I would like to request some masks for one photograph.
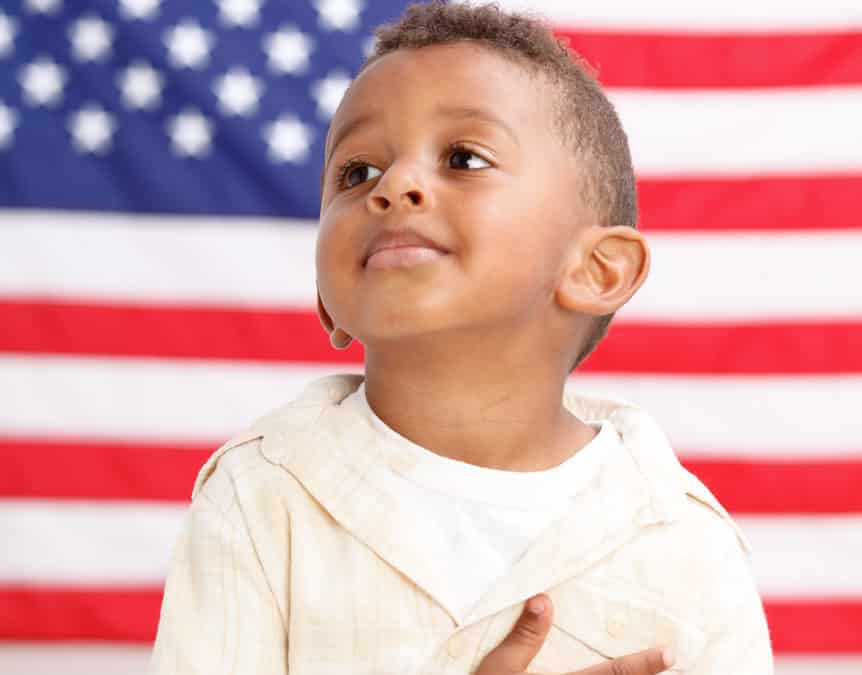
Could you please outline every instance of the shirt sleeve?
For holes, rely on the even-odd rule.
[[[769,632],[763,607],[750,566],[749,559],[740,548],[734,547],[733,552],[725,558],[717,573],[710,597],[707,601],[713,608],[713,620],[707,631],[707,642],[695,665],[685,673],[692,675],[774,675],[773,657]]]
[[[166,581],[158,629],[150,667],[150,675],[287,675],[287,635],[284,622],[246,526],[242,511],[236,501],[225,507],[215,502],[202,491],[194,499],[186,516]]]

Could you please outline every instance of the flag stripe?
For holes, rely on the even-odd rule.
[[[0,633],[10,640],[49,641],[68,640],[111,640],[115,642],[150,642],[154,639],[162,594],[161,587],[103,588],[45,588],[0,586]],[[776,601],[766,598],[765,605],[775,652],[779,654],[857,654],[862,653],[862,635],[856,628],[862,624],[862,599],[829,600],[821,602],[803,601]],[[80,617],[74,622],[67,621],[68,616]]]
[[[786,513],[815,514],[862,513],[862,492],[858,488],[862,483],[862,448],[854,459],[806,460],[761,462],[748,459],[733,459],[734,453],[727,452],[728,459],[700,458],[695,451],[690,453],[683,450],[679,452],[684,465],[705,483],[727,509],[737,514],[781,515]]]
[[[800,176],[697,178],[642,179],[638,181],[638,196],[641,227],[649,233],[662,230],[695,232],[707,230],[723,231],[729,233],[749,230],[776,231],[862,228],[862,201],[856,197],[862,193],[862,175]]]
[[[89,640],[120,642],[152,642],[155,638],[162,596],[161,584],[153,584],[149,586],[55,587],[36,587],[0,585],[0,634],[6,640],[48,641]]]
[[[859,675],[862,671],[862,652],[857,654],[813,656],[809,654],[790,656],[779,655],[775,660],[775,675]]]
[[[689,0],[657,0],[647,3],[636,0],[605,0],[601,2],[573,3],[569,0],[542,0],[541,4],[532,0],[498,0],[495,4],[506,10],[537,12],[558,26],[579,26],[625,30],[663,29],[671,32],[680,30],[689,31],[699,30],[743,33],[747,31],[818,31],[862,27],[862,7],[852,0],[824,0],[815,3],[802,0],[760,0],[742,5],[738,2],[693,2]],[[741,70],[749,64],[739,64]]]
[[[119,358],[0,355],[0,378],[6,391],[15,392],[0,407],[0,435],[54,438],[87,438],[167,441],[178,443],[227,439],[269,410],[297,396],[310,380],[335,372],[360,372],[358,365],[312,365]],[[862,416],[858,415],[858,401],[862,400],[862,376],[724,376],[604,375],[586,373],[572,378],[567,388],[609,398],[623,397],[650,412],[667,432],[675,447],[696,449],[702,455],[725,455],[730,450],[753,457],[847,456],[857,452],[862,434]],[[821,417],[836,423],[813,423]]]
[[[760,172],[783,174],[827,172],[858,172],[862,161],[859,150],[862,134],[858,121],[862,116],[862,87],[811,87],[794,89],[673,90],[609,89],[608,94],[618,111],[629,140],[635,169],[641,175],[669,175],[686,173],[724,175]]]
[[[0,299],[0,315],[6,328],[0,335],[0,352],[31,354],[56,354],[265,361],[311,363],[362,363],[365,354],[357,342],[344,352],[332,349],[315,312],[180,306],[105,305]],[[756,324],[698,323],[649,324],[632,322],[619,319],[595,353],[581,367],[580,372],[696,374],[814,374],[862,373],[862,320],[809,323],[776,322]]]
[[[64,440],[0,437],[0,464],[5,468],[0,477],[0,498],[48,498],[82,500],[188,501],[197,472],[219,443],[191,444],[108,442],[101,440]],[[726,508],[738,514],[825,514],[862,513],[862,451],[861,447],[855,457],[801,459],[796,461],[735,459],[730,451],[727,458],[701,457],[696,451],[678,450],[684,465],[706,483]]]
[[[0,297],[152,305],[237,307],[313,309],[316,304],[314,257],[316,230],[294,221],[294,226],[283,227],[262,219],[241,219],[228,228],[222,220],[202,218],[191,223],[181,219],[134,217],[124,219],[92,214],[63,217],[52,214],[18,214],[0,230]],[[862,293],[858,293],[858,251],[862,250],[862,226],[855,230],[721,233],[655,232],[648,234],[653,264],[645,285],[619,313],[620,318],[641,321],[793,321],[859,319],[862,315]]]
[[[772,515],[733,515],[736,521],[750,542],[753,550],[751,559],[759,591],[767,597],[814,598],[849,596],[862,598],[862,538],[858,535],[862,528],[862,513],[840,515],[810,515],[794,514]]]
[[[198,471],[219,443],[195,444],[142,443],[96,440],[67,440],[0,437],[0,463],[5,469],[0,475],[0,497],[96,500],[169,501],[186,502],[190,499],[192,486]]]
[[[862,47],[862,32],[833,33],[729,34],[688,34],[613,32],[589,32],[576,25],[554,31],[578,54],[596,69],[598,79],[606,87],[700,88],[785,87],[862,84],[862,63],[858,57]],[[739,68],[738,63],[746,63],[746,68]]]
[[[0,540],[16,544],[6,549],[0,563],[0,583],[32,585],[47,584],[66,584],[106,586],[161,583],[166,575],[172,551],[179,536],[186,505],[175,503],[137,502],[128,500],[106,501],[80,501],[45,499],[24,499],[2,498],[0,502]]]
[[[766,598],[764,603],[774,651],[779,654],[788,653],[813,654],[862,654],[862,632],[858,629],[862,624],[862,599],[832,599],[819,602],[801,602],[790,600],[773,600]],[[808,671],[813,674],[821,671]]]
[[[0,642],[0,671],[5,675],[55,675],[59,673],[66,675],[147,675],[151,652],[151,646],[147,643],[132,644],[128,643],[112,644],[99,641],[70,643],[64,642],[20,642],[7,640]]]

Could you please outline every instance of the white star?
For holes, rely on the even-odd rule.
[[[42,56],[36,60],[22,67],[19,72],[19,82],[24,90],[24,99],[32,105],[54,105],[60,102],[63,90],[67,77],[63,69],[48,57]]]
[[[300,74],[305,72],[309,65],[309,56],[313,46],[311,38],[301,32],[294,26],[285,25],[275,32],[266,36],[263,42],[265,50],[268,56],[269,68],[280,74]]]
[[[0,150],[11,144],[14,131],[17,125],[17,121],[18,117],[16,112],[12,109],[6,106],[0,100]]]
[[[164,32],[164,40],[169,52],[169,59],[176,67],[203,68],[208,60],[213,41],[211,34],[200,26],[198,22],[193,19],[186,19]]]
[[[122,93],[122,97],[126,105],[131,108],[146,109],[153,109],[160,103],[163,80],[162,76],[146,62],[136,61],[128,66],[117,79],[117,83]]]
[[[71,25],[67,34],[72,44],[72,50],[75,58],[81,61],[102,61],[109,55],[113,38],[113,31],[109,24],[96,15],[89,15],[80,18]]]
[[[97,104],[89,104],[69,116],[68,128],[71,134],[75,145],[80,152],[102,154],[110,149],[112,137],[116,125],[111,115],[107,113]]]
[[[181,156],[192,157],[201,157],[209,153],[213,134],[212,123],[196,109],[188,108],[168,121],[167,129],[175,153]]]
[[[12,51],[12,46],[17,30],[17,22],[13,19],[9,17],[0,10],[0,57],[5,56]]]
[[[228,26],[250,27],[258,22],[261,0],[216,0],[219,7],[221,21]]]
[[[25,3],[26,8],[30,13],[51,15],[57,13],[60,9],[62,5],[61,0],[26,0]]]
[[[312,97],[316,100],[318,108],[318,114],[325,119],[330,119],[334,114],[352,80],[342,71],[332,71],[323,80],[319,80],[314,83],[311,91]]]
[[[247,116],[253,114],[257,109],[262,87],[259,79],[255,78],[244,68],[231,68],[228,72],[216,80],[213,89],[219,100],[219,107],[224,114],[229,115]]]
[[[319,17],[319,22],[324,29],[347,31],[356,29],[359,25],[359,16],[363,7],[362,0],[312,0]]]
[[[297,163],[306,159],[309,153],[309,147],[312,141],[312,132],[310,127],[304,124],[297,118],[291,115],[283,115],[265,127],[263,135],[269,147],[269,154],[271,159],[276,162],[288,162]]]
[[[154,19],[158,11],[161,0],[120,0],[120,10],[123,16],[128,19]]]

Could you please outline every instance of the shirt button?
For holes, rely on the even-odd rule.
[[[612,636],[617,638],[622,636],[626,629],[628,624],[628,620],[625,611],[619,610],[611,613],[607,618],[606,625],[607,632]]]
[[[447,643],[447,652],[452,659],[457,659],[462,652],[463,648],[463,641],[459,633],[451,637]]]

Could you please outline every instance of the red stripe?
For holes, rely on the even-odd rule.
[[[43,586],[35,587],[4,585],[0,587],[0,640],[60,641],[65,640],[127,642],[152,642],[155,638],[162,596],[161,587],[65,587]]]
[[[746,514],[773,515],[862,513],[862,454],[855,459],[845,459],[798,461],[760,461],[700,458],[683,456],[683,464],[703,481],[727,509],[737,515]]]
[[[97,305],[8,299],[0,302],[0,352],[34,354],[61,354],[128,357],[197,358],[312,363],[362,363],[362,347],[355,343],[347,352],[332,349],[313,311],[246,310],[203,307]],[[776,322],[757,324],[693,324],[629,323],[618,319],[594,354],[582,365],[582,372],[690,374],[841,374],[862,372],[862,321],[840,321],[816,323]]]
[[[795,600],[765,601],[765,608],[771,634],[773,650],[779,654],[795,653],[800,654],[862,654],[862,598],[817,601],[811,600]]]
[[[118,443],[93,440],[62,441],[30,438],[2,437],[0,441],[0,497],[113,500],[188,501],[197,472],[219,443],[175,444]],[[706,458],[682,451],[684,464],[705,482],[727,508],[736,514],[785,514],[790,513],[823,514],[862,513],[862,457],[820,460],[813,457],[797,460],[758,461]]]
[[[845,85],[862,83],[862,62],[858,57],[862,50],[862,32],[761,34],[749,33],[715,34],[623,33],[580,31],[575,27],[556,29],[557,36],[569,39],[569,46],[597,69],[600,81],[607,87],[692,88],[789,87],[815,85]]]
[[[862,321],[808,323],[787,321],[753,324],[710,323],[706,324],[629,323],[617,321],[612,324],[608,335],[581,367],[582,372],[679,374],[730,374],[753,375],[806,374],[846,374],[862,372]]]
[[[234,360],[357,363],[362,361],[361,347],[355,343],[349,350],[337,351],[332,348],[315,314],[309,311],[255,309],[251,310],[186,306],[98,305],[33,300],[1,300],[0,305],[0,322],[5,327],[0,333],[0,352],[227,359]]]
[[[69,588],[0,586],[0,638],[10,640],[53,641],[64,640],[77,641],[151,642],[155,636],[161,602],[161,588]],[[862,600],[856,599],[841,600],[820,601],[770,601],[765,603],[774,648],[777,653],[849,654],[862,652]]]
[[[793,176],[789,175],[739,178],[644,179],[637,182],[641,227],[647,231],[770,231],[856,229],[862,228],[862,201],[858,197],[862,192],[862,175]]]
[[[128,442],[84,441],[62,441],[2,437],[0,441],[0,487],[0,497],[123,500],[188,501],[197,472],[219,443],[195,445],[181,444],[148,444]]]

